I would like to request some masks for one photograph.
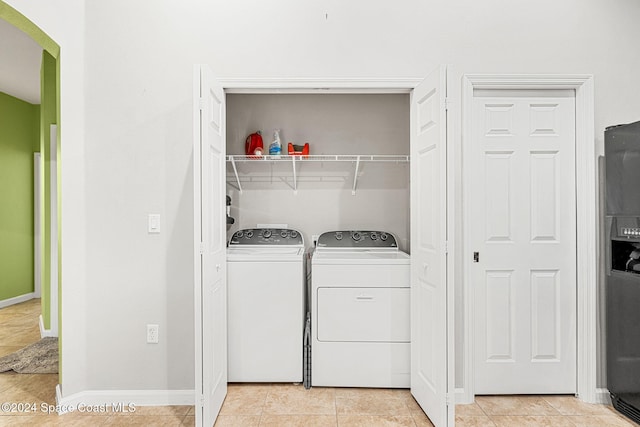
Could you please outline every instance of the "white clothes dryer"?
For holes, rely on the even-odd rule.
[[[304,243],[302,235],[297,230],[264,228],[239,230],[233,234],[227,250],[228,300],[228,382],[301,382],[303,374],[303,335],[305,311],[305,290]]]
[[[312,260],[311,300],[310,304],[311,320],[311,386],[324,386],[408,388],[410,384],[410,256],[399,250],[395,237],[390,233],[378,231],[334,231],[320,234]]]

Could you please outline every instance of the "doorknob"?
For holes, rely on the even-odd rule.
[[[474,263],[478,263],[479,261],[479,252],[473,252],[473,261]]]

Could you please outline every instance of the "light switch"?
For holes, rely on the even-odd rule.
[[[160,233],[160,214],[149,214],[148,217],[148,233]]]

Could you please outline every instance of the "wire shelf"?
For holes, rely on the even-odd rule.
[[[409,163],[410,159],[409,155],[305,155],[289,155],[285,154],[276,156],[272,155],[254,156],[256,155],[227,155],[227,162],[231,164],[235,178],[238,190],[242,193],[242,185],[240,176],[237,165],[241,163],[258,165],[266,162],[283,164],[290,163],[292,178],[292,189],[296,192],[299,179],[297,165],[305,163],[320,163],[325,162],[336,163],[340,162],[353,164],[355,169],[354,174],[352,190],[352,194],[355,195],[357,186],[358,174],[361,163],[370,162],[385,163]]]

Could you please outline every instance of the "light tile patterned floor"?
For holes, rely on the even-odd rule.
[[[431,426],[430,422],[413,399],[408,390],[332,388],[315,387],[307,391],[301,385],[273,384],[264,385],[256,384],[229,384],[227,396],[215,426],[382,426]]]
[[[230,384],[227,396],[215,426],[289,426],[293,427],[334,426],[364,426],[369,427],[402,426],[431,427],[430,422],[407,390],[330,388],[313,388],[307,391],[301,385],[275,384]],[[478,396],[474,405],[456,405],[456,427],[463,427],[608,427],[638,426],[614,411],[610,406],[585,404],[570,396]],[[126,415],[110,413],[98,415],[87,413],[75,413],[59,416],[42,412],[14,414],[0,411],[0,426],[191,426],[196,425],[193,406],[170,406],[166,407],[136,407],[135,413]],[[0,310],[0,357],[39,339],[38,318],[40,300],[34,300]],[[29,374],[0,373],[0,402],[35,402],[39,410],[43,404],[55,405],[55,385],[59,382],[56,374]]]

